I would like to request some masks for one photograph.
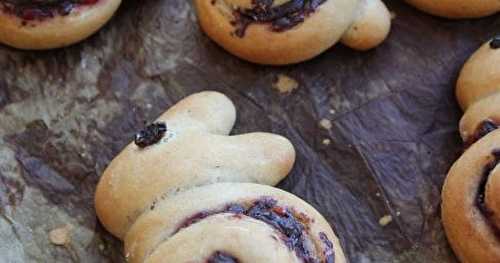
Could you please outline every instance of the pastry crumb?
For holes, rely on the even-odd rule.
[[[392,220],[393,220],[391,215],[386,215],[382,217],[379,220],[379,224],[382,226],[386,226],[392,222]]]
[[[299,83],[294,79],[290,77],[283,74],[279,74],[276,80],[273,84],[273,88],[274,88],[283,94],[287,94],[290,93],[299,87]]]
[[[323,129],[330,130],[332,128],[332,124],[330,120],[326,119],[321,119],[319,123],[320,127],[325,128]]]
[[[51,243],[55,245],[62,246],[69,244],[71,241],[71,233],[70,233],[72,228],[69,224],[65,226],[61,227],[52,230],[49,234],[49,239]]]
[[[337,112],[333,109],[330,109],[329,112],[329,113],[333,115]]]
[[[331,144],[331,140],[329,139],[325,139],[322,141],[323,145],[330,145]]]

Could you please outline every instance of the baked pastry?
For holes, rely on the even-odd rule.
[[[241,58],[255,63],[276,65],[291,64],[307,60],[318,55],[339,41],[354,49],[365,50],[378,46],[389,34],[391,22],[390,14],[385,5],[379,0],[196,0],[195,2],[200,24],[205,33],[221,46],[231,53]]]
[[[500,11],[500,1],[494,0],[421,0],[406,0],[406,1],[422,11],[438,16],[454,19],[477,18],[488,16]]]
[[[121,0],[0,0],[0,43],[21,49],[26,49],[37,50],[58,48],[70,45],[80,41],[90,36],[103,26],[112,16],[120,5]]]
[[[457,81],[456,94],[459,103],[465,113],[460,123],[460,131],[462,139],[470,144],[475,141],[500,125],[500,90],[500,64],[500,37],[496,37],[483,45],[479,50],[474,53],[464,66]]]
[[[288,174],[295,160],[295,151],[290,142],[282,136],[265,133],[253,133],[228,137],[236,118],[234,104],[225,96],[216,92],[201,92],[185,98],[168,110],[155,122],[137,134],[134,143],[129,144],[111,163],[102,176],[96,191],[95,203],[98,217],[106,228],[117,237],[125,241],[125,253],[129,262],[164,262],[165,258],[172,262],[346,262],[337,238],[325,219],[312,207],[294,195],[270,186],[276,184]]]
[[[500,39],[495,38],[484,45],[471,57],[462,70],[457,85],[457,97],[465,112],[460,122],[460,133],[468,149],[455,163],[450,170],[444,184],[442,196],[442,215],[443,223],[449,242],[457,255],[462,262],[500,262],[500,198],[497,193],[500,188],[500,132],[498,128],[500,124],[500,91],[498,84],[500,67],[494,63],[500,63]]]

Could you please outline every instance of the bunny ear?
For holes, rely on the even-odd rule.
[[[135,145],[131,144],[114,159],[102,176],[96,191],[96,207],[99,217],[106,228],[116,236],[123,238],[128,229],[140,214],[161,199],[168,197],[197,186],[221,182],[252,182],[271,185],[275,185],[289,173],[295,160],[295,152],[292,144],[285,138],[277,135],[264,133],[257,133],[235,136],[225,136],[202,133],[183,132],[178,134],[172,140],[144,149],[138,149]]]
[[[500,91],[500,65],[498,62],[500,59],[500,49],[495,46],[493,40],[491,40],[483,45],[483,46],[472,55],[462,69],[457,82],[456,91],[456,95],[459,103],[462,109],[465,110],[477,101],[494,93]]]
[[[342,38],[342,43],[354,49],[361,50],[367,50],[375,47],[382,43],[387,37],[390,31],[391,23],[391,16],[389,11],[383,2],[379,0],[362,0],[359,4],[356,17],[353,24],[351,26],[346,32]]]
[[[211,91],[205,91],[188,96],[180,101],[158,118],[158,121],[163,121],[167,123],[168,129],[178,132],[181,131],[197,131],[223,135],[229,134],[236,120],[236,110],[234,105],[229,98],[219,92]]]

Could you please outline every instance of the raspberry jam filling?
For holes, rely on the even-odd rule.
[[[63,16],[69,15],[74,9],[80,6],[96,4],[99,0],[0,0],[0,6],[3,12],[15,15],[25,21],[42,20],[54,17],[58,15]]]
[[[492,229],[494,230],[494,234],[500,239],[500,229],[498,229],[491,219],[494,213],[493,211],[488,208],[485,200],[486,196],[486,186],[490,176],[493,171],[500,163],[500,149],[496,149],[491,152],[492,157],[493,157],[491,161],[487,163],[483,169],[482,177],[477,191],[475,204],[483,215],[485,216]]]
[[[289,208],[279,206],[276,200],[268,197],[262,197],[249,205],[239,204],[229,204],[223,210],[209,211],[202,211],[186,219],[178,228],[175,233],[210,216],[222,213],[232,213],[237,216],[244,215],[266,223],[279,232],[282,236],[282,240],[290,250],[294,251],[297,256],[305,263],[334,263],[335,259],[334,246],[325,233],[319,233],[320,238],[323,243],[323,252],[324,260],[319,260],[314,256],[313,249],[306,241],[307,230],[309,229],[307,225],[310,220],[303,215],[298,215]],[[223,255],[226,261],[218,260],[220,261],[213,260],[208,262],[238,262],[237,259]]]
[[[235,35],[239,37],[244,37],[246,30],[249,25],[256,23],[270,23],[270,29],[275,32],[282,32],[290,29],[301,23],[321,5],[327,1],[325,0],[291,0],[280,5],[275,5],[273,0],[252,0],[252,7],[247,9],[238,9],[234,12],[235,20],[231,22],[236,28]]]

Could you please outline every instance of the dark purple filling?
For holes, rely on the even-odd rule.
[[[326,234],[322,232],[320,233],[319,234],[320,238],[324,244],[325,245],[324,254],[325,259],[325,263],[334,263],[335,261],[335,254],[333,244],[328,238]]]
[[[492,49],[496,49],[500,48],[500,36],[495,36],[490,42],[490,48]]]
[[[487,119],[479,124],[475,131],[473,135],[468,138],[465,144],[467,148],[480,139],[499,128],[499,127],[496,123],[489,119]]]
[[[134,141],[137,146],[141,148],[146,148],[144,147],[150,146],[157,143],[162,139],[165,134],[167,130],[167,126],[166,123],[162,122],[156,122],[158,123],[153,123],[149,125],[143,130],[142,130],[135,135],[135,139]]]
[[[314,12],[318,7],[327,0],[291,0],[283,4],[273,7],[274,0],[252,0],[252,8],[246,9],[237,9],[234,14],[236,18],[232,23],[236,28],[235,35],[239,37],[244,37],[247,27],[254,23],[271,23],[271,31],[278,32],[286,31],[303,22],[307,16]],[[215,4],[215,0],[211,2]]]
[[[73,9],[79,6],[84,5],[90,5],[94,4],[98,2],[98,0],[29,0],[0,0],[0,6],[4,12],[15,15],[26,21],[38,20],[42,20],[54,17],[58,15],[63,16],[69,15]]]
[[[494,149],[491,154],[495,158],[485,166],[483,170],[483,174],[479,185],[476,197],[476,205],[483,215],[488,219],[487,221],[491,227],[494,231],[496,236],[500,238],[500,231],[490,219],[493,215],[493,211],[488,208],[485,202],[485,196],[486,186],[490,175],[493,170],[500,162],[500,149]]]
[[[479,208],[484,214],[488,216],[492,214],[492,211],[488,209],[485,203],[485,189],[490,175],[493,170],[500,162],[500,149],[496,149],[491,153],[494,158],[491,162],[487,163],[483,170],[483,175],[481,181],[479,185],[478,190],[476,201],[476,203]]]
[[[238,259],[232,256],[227,253],[219,251],[214,252],[211,256],[207,261],[207,263],[239,263]]]
[[[316,263],[321,261],[314,258],[314,255],[311,250],[306,244],[306,231],[307,227],[303,226],[309,219],[300,219],[294,216],[293,212],[286,208],[278,206],[276,200],[269,198],[262,198],[252,203],[250,207],[246,208],[242,205],[238,204],[230,204],[221,210],[215,211],[207,211],[198,213],[186,219],[178,228],[175,233],[210,216],[222,213],[233,213],[236,215],[244,215],[265,222],[282,234],[282,239],[290,250],[293,250],[299,258],[303,259],[304,263]],[[334,263],[334,259],[333,244],[324,233],[320,233],[320,237],[325,246],[324,253],[326,259],[325,263]]]

